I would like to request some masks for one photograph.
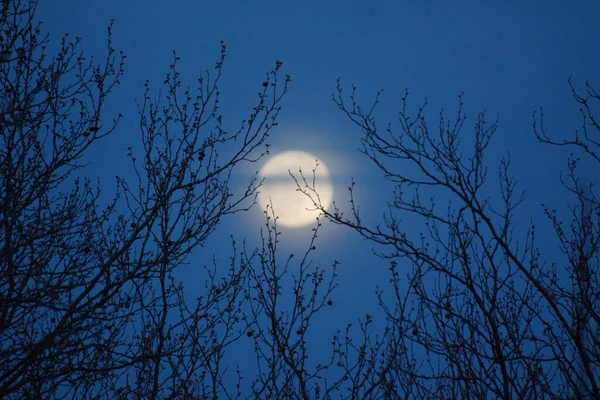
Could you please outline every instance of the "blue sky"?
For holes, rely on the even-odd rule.
[[[280,59],[293,80],[273,140],[273,152],[288,150],[308,150],[322,159],[332,171],[337,198],[343,205],[351,175],[356,178],[362,210],[369,219],[376,222],[392,192],[358,150],[361,132],[350,123],[331,100],[338,76],[347,88],[354,82],[366,104],[379,89],[385,89],[376,114],[381,124],[394,123],[405,88],[409,89],[415,109],[427,96],[433,125],[442,106],[451,116],[456,110],[458,93],[463,92],[468,120],[464,132],[469,134],[478,112],[486,110],[489,119],[499,116],[499,130],[489,154],[490,170],[495,170],[497,161],[509,150],[513,158],[513,171],[529,198],[520,212],[524,221],[538,218],[541,237],[551,241],[550,224],[542,218],[541,201],[559,209],[565,206],[565,194],[558,189],[558,174],[566,165],[566,153],[535,142],[532,130],[532,112],[543,105],[549,134],[565,137],[581,124],[577,106],[572,100],[567,80],[571,75],[575,85],[581,87],[586,80],[600,87],[600,1],[379,1],[290,1],[112,0],[96,1],[54,0],[41,2],[38,16],[55,42],[62,33],[83,37],[83,48],[90,54],[104,55],[107,23],[114,17],[114,45],[127,55],[126,73],[106,112],[124,114],[124,120],[114,135],[95,147],[88,174],[99,176],[110,192],[114,174],[127,174],[126,147],[139,143],[134,99],[139,99],[146,78],[159,87],[175,50],[180,58],[181,75],[191,83],[200,72],[212,68],[219,55],[220,41],[224,41],[228,49],[222,88],[222,110],[225,124],[233,128],[248,115],[265,73]],[[341,262],[340,286],[336,295],[336,313],[327,317],[331,325],[340,327],[374,308],[374,286],[387,282],[387,263],[372,256],[372,246],[347,230],[325,224],[314,260],[326,267],[335,259]],[[249,214],[224,221],[212,241],[217,258],[228,259],[230,232],[251,242],[262,225],[260,210],[254,208]],[[309,230],[284,232],[286,250],[297,252],[305,246]],[[259,168],[240,171],[240,180]]]

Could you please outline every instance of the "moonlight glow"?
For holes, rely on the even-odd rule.
[[[301,170],[308,184],[312,186],[314,175],[315,181],[315,188],[320,198],[321,204],[326,208],[330,205],[333,197],[333,190],[327,167],[313,155],[300,151],[287,151],[274,156],[264,165],[260,171],[261,176],[266,180],[260,190],[259,202],[263,210],[272,203],[275,214],[278,218],[278,224],[291,227],[301,227],[314,222],[318,214],[311,200],[305,195],[297,190],[296,181],[290,176],[290,172],[294,175],[302,187],[304,186],[300,173]]]

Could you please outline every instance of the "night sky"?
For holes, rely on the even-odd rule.
[[[306,150],[324,160],[332,175],[335,201],[347,208],[347,188],[353,176],[357,185],[359,205],[367,222],[380,223],[386,200],[392,197],[391,187],[359,151],[361,134],[331,100],[338,77],[346,90],[356,84],[360,103],[369,104],[378,90],[384,89],[376,116],[381,127],[389,123],[397,127],[397,114],[406,88],[409,92],[409,106],[415,110],[427,97],[430,125],[435,127],[441,107],[449,118],[455,116],[459,95],[462,91],[468,120],[462,133],[470,135],[479,111],[485,111],[489,120],[499,119],[499,130],[488,154],[490,175],[496,170],[500,158],[510,152],[513,172],[528,195],[515,223],[522,228],[531,220],[538,221],[540,241],[548,244],[547,258],[553,258],[551,225],[543,216],[541,202],[563,211],[566,204],[565,191],[560,188],[559,173],[565,170],[567,152],[537,143],[532,130],[532,113],[543,105],[548,135],[559,138],[572,134],[581,124],[581,118],[567,81],[570,76],[575,86],[583,88],[585,80],[600,88],[600,2],[596,0],[564,1],[331,1],[292,1],[110,0],[97,1],[43,0],[37,13],[55,46],[63,33],[81,37],[85,53],[102,57],[106,51],[106,26],[114,19],[114,46],[127,55],[124,78],[104,111],[106,117],[122,113],[124,118],[114,134],[94,147],[88,157],[87,176],[100,178],[107,197],[115,190],[114,175],[130,176],[132,172],[126,156],[128,146],[140,146],[140,141],[135,100],[141,98],[144,80],[150,80],[152,88],[159,88],[176,50],[183,79],[192,85],[198,74],[213,67],[220,54],[221,40],[228,46],[221,89],[224,126],[235,130],[250,112],[267,71],[280,59],[283,71],[293,79],[271,142],[272,155],[285,150]],[[378,249],[347,229],[324,222],[313,257],[315,264],[326,267],[336,260],[340,262],[339,287],[333,296],[334,306],[322,316],[324,326],[311,337],[316,349],[328,349],[331,333],[369,313],[378,316],[374,292],[377,285],[386,290],[389,262],[372,255]],[[258,205],[247,213],[223,220],[208,246],[179,273],[191,291],[195,291],[195,264],[209,262],[213,256],[225,265],[231,252],[230,234],[250,247],[259,245],[259,232],[265,221]],[[297,229],[283,228],[282,251],[300,253],[307,247],[312,226]],[[267,160],[237,171],[234,179],[241,184]],[[239,362],[253,350],[241,346],[235,352]],[[424,230],[417,223],[404,227],[415,235]]]

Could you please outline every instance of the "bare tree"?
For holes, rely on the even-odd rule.
[[[409,111],[406,92],[399,116],[398,127],[379,128],[374,115],[380,92],[371,106],[362,108],[356,98],[356,87],[347,98],[339,81],[334,102],[363,133],[362,151],[395,187],[381,224],[372,225],[364,221],[354,200],[354,181],[350,188],[351,209],[346,214],[337,207],[329,211],[320,206],[327,219],[350,228],[382,248],[380,255],[390,260],[391,296],[378,291],[381,306],[387,318],[384,352],[371,350],[370,355],[380,360],[378,396],[362,398],[469,399],[495,398],[510,399],[600,398],[600,314],[599,252],[600,248],[600,203],[594,191],[594,176],[583,185],[578,168],[579,158],[569,156],[567,172],[561,178],[562,186],[571,193],[570,218],[544,205],[544,211],[556,233],[564,260],[555,260],[556,249],[541,246],[536,239],[536,229],[548,220],[521,224],[519,210],[526,199],[510,169],[510,153],[501,160],[494,174],[488,173],[490,164],[486,155],[498,126],[497,120],[489,122],[484,113],[478,114],[470,134],[464,128],[466,120],[461,94],[456,117],[448,119],[441,111],[436,126],[432,128],[426,115],[426,102],[413,113]],[[572,86],[574,99],[582,106],[583,132],[568,140],[554,141],[544,131],[543,114],[534,115],[534,131],[540,141],[553,145],[574,147],[593,162],[598,162],[600,125],[593,109],[600,104],[600,97],[590,84],[586,84],[586,94],[581,96]],[[298,187],[320,207],[318,195],[306,181],[298,179]]]
[[[333,101],[363,132],[362,151],[396,187],[381,224],[372,226],[360,215],[352,184],[350,213],[323,208],[311,177],[299,175],[297,187],[310,197],[330,221],[350,227],[382,249],[379,255],[389,262],[391,286],[375,291],[387,323],[378,331],[369,314],[326,339],[331,346],[331,354],[315,354],[308,343],[322,337],[314,322],[333,309],[339,263],[314,261],[320,221],[302,256],[282,255],[275,211],[268,208],[258,247],[232,239],[228,266],[217,261],[202,267],[206,282],[194,302],[175,274],[198,253],[224,217],[252,207],[261,181],[253,175],[242,194],[230,189],[231,173],[240,165],[257,161],[268,152],[267,140],[276,121],[291,78],[282,78],[280,61],[266,75],[248,119],[230,132],[219,112],[219,84],[226,54],[224,44],[216,67],[199,77],[195,87],[187,87],[178,72],[179,58],[174,54],[160,95],[155,95],[148,81],[138,102],[140,146],[128,149],[134,180],[118,177],[114,194],[86,177],[84,158],[95,143],[114,132],[121,117],[107,118],[102,110],[123,74],[125,57],[113,48],[109,25],[106,57],[99,61],[84,58],[79,39],[62,38],[56,55],[47,55],[47,38],[35,20],[36,0],[2,1],[0,45],[0,398],[215,399],[219,398],[364,399],[600,398],[600,284],[599,280],[600,206],[592,177],[580,176],[578,155],[571,156],[561,182],[572,197],[569,214],[545,205],[546,220],[520,224],[520,206],[526,200],[510,170],[510,155],[501,160],[495,174],[488,174],[487,153],[499,124],[479,114],[472,135],[465,135],[462,96],[456,117],[448,119],[441,112],[435,129],[428,122],[425,103],[412,114],[404,97],[398,128],[379,129],[373,114],[376,102],[366,110],[358,105],[354,87],[348,101],[339,85]],[[584,95],[571,86],[583,116],[582,130],[569,140],[551,139],[545,132],[542,114],[534,115],[534,131],[541,142],[573,149],[593,163],[599,162],[598,93],[587,83]],[[228,362],[227,351],[243,341],[253,348],[257,373],[253,376]],[[536,228],[547,223],[554,229],[564,260],[556,260],[554,251],[537,244]],[[407,216],[422,222],[420,231],[402,221]]]
[[[175,272],[197,254],[225,216],[246,210],[254,204],[261,181],[254,174],[242,194],[230,191],[231,172],[242,163],[254,163],[269,152],[267,140],[276,120],[291,78],[280,78],[280,61],[265,77],[249,117],[233,132],[228,131],[219,112],[219,84],[226,55],[224,44],[216,67],[198,78],[196,87],[186,88],[177,68],[180,59],[174,54],[160,95],[156,96],[147,81],[138,106],[140,145],[127,149],[134,179],[117,178],[115,194],[89,179],[84,158],[94,144],[114,132],[122,115],[110,120],[102,114],[112,91],[124,74],[125,57],[112,47],[112,24],[108,28],[107,54],[103,60],[85,59],[79,39],[62,38],[57,55],[49,56],[45,47],[49,42],[35,19],[37,0],[4,1],[1,18],[0,98],[1,172],[0,199],[0,397],[12,399],[80,398],[93,399],[173,399],[262,398],[331,398],[351,388],[353,399],[378,386],[370,380],[366,390],[363,375],[375,369],[374,360],[366,360],[367,335],[362,344],[354,344],[348,329],[333,336],[331,355],[310,354],[306,338],[321,338],[313,323],[317,314],[331,309],[338,262],[325,265],[313,262],[319,223],[303,257],[281,256],[278,247],[280,232],[271,208],[257,249],[245,242],[241,248],[233,237],[228,267],[218,262],[203,267],[206,283],[193,302]],[[242,338],[255,351],[257,375],[253,376],[228,362],[227,351]],[[347,358],[356,351],[356,359]]]
[[[223,354],[227,346],[238,339],[247,329],[239,308],[248,278],[234,244],[229,269],[206,266],[206,290],[193,305],[185,301],[183,287],[173,278],[173,271],[207,240],[223,217],[252,206],[260,181],[254,176],[244,193],[232,193],[229,183],[232,171],[241,164],[259,160],[268,150],[267,138],[276,121],[290,77],[280,78],[280,62],[266,75],[249,118],[231,133],[224,127],[219,110],[219,90],[225,47],[215,68],[198,79],[197,87],[186,89],[177,70],[176,55],[165,80],[165,97],[152,97],[149,82],[139,105],[141,152],[131,148],[129,153],[137,179],[132,182],[118,177],[116,193],[110,196],[86,177],[82,158],[92,145],[114,131],[120,117],[107,120],[102,111],[124,71],[124,57],[113,48],[109,26],[106,58],[99,61],[84,58],[79,39],[62,38],[57,54],[47,55],[47,41],[35,19],[37,0],[3,1],[0,19],[0,140],[0,241],[0,398],[218,398],[239,396],[239,388],[224,385]]]
[[[321,375],[331,364],[311,365],[308,359],[309,350],[306,344],[306,339],[314,329],[313,324],[314,316],[324,308],[332,304],[331,295],[336,286],[337,262],[334,262],[331,271],[321,265],[314,265],[310,257],[316,249],[315,243],[320,225],[313,229],[313,235],[308,247],[303,256],[295,263],[293,254],[286,256],[283,260],[279,260],[278,244],[280,233],[272,206],[266,212],[266,224],[262,234],[262,245],[260,251],[255,251],[250,255],[246,252],[246,261],[249,273],[249,313],[255,323],[246,334],[252,338],[258,372],[252,383],[253,398],[278,398],[301,399],[320,398],[321,382]]]
[[[337,330],[332,337],[324,337],[322,330],[315,322],[318,314],[328,314],[335,312],[334,293],[337,286],[338,262],[334,260],[331,266],[313,259],[318,235],[321,225],[318,221],[306,250],[300,258],[290,254],[281,259],[279,247],[280,232],[277,225],[276,211],[269,207],[266,213],[266,223],[261,236],[263,244],[259,249],[244,253],[246,267],[249,273],[248,286],[248,320],[253,322],[246,334],[253,340],[257,371],[251,386],[251,398],[286,399],[362,399],[379,398],[389,386],[385,381],[386,370],[392,366],[391,362],[380,364],[381,358],[395,351],[386,340],[375,338],[371,334],[372,315],[367,314],[359,323],[358,334],[349,323],[343,331]],[[310,340],[331,345],[331,353],[318,352],[308,344]],[[387,330],[375,333],[389,339],[394,334]]]

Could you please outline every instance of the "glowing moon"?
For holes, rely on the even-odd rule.
[[[316,157],[308,153],[300,151],[286,151],[271,158],[260,170],[260,174],[264,179],[264,183],[260,190],[258,200],[263,210],[272,205],[279,225],[291,227],[301,227],[314,222],[319,213],[315,208],[313,202],[304,194],[296,190],[298,186],[290,175],[290,171],[298,181],[300,187],[304,188],[304,183],[300,174],[300,169],[306,181],[311,187],[314,179],[316,192],[319,196],[321,205],[326,208],[331,204],[333,197],[333,189],[327,167]],[[315,194],[309,191],[315,200]]]

